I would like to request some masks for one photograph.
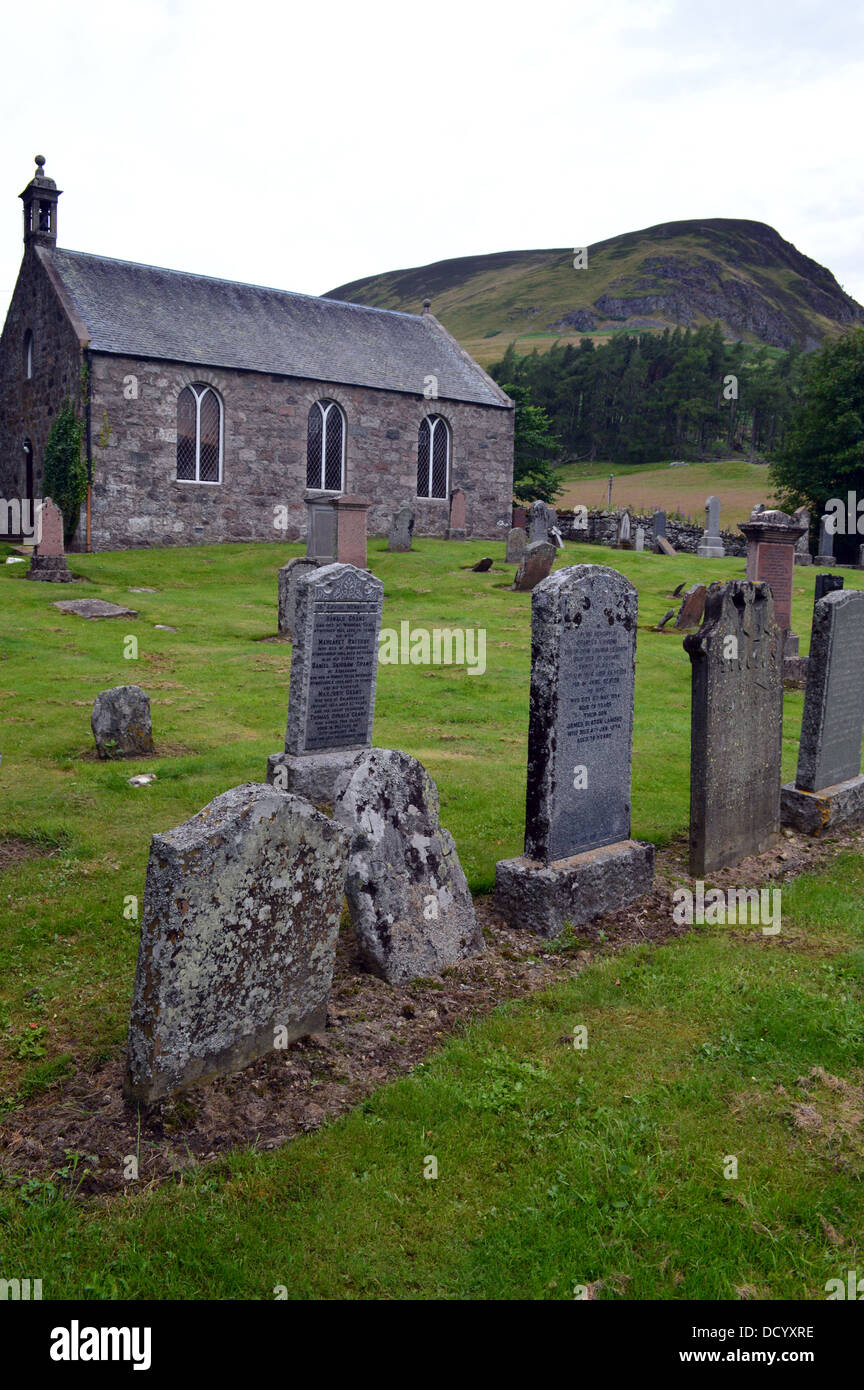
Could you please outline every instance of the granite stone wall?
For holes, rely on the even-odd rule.
[[[575,526],[576,516],[574,512],[559,511],[559,526],[563,539],[575,542],[599,544],[613,546],[616,542],[621,511],[598,509],[588,511],[588,530]],[[695,553],[703,535],[704,525],[678,522],[667,515],[666,538],[675,549],[684,553]],[[737,531],[720,530],[727,556],[746,557],[747,544],[745,538]],[[645,529],[645,549],[654,549],[653,512],[642,516],[631,511],[631,540],[635,541],[635,532],[638,525]]]
[[[92,373],[93,486],[91,504],[91,543],[94,550],[154,545],[301,539],[305,532],[307,416],[314,401],[325,397],[337,401],[346,416],[346,492],[369,498],[368,533],[386,535],[392,514],[407,503],[416,511],[416,535],[443,536],[448,526],[449,501],[416,497],[417,437],[421,419],[430,412],[446,417],[453,431],[450,488],[463,487],[467,497],[467,535],[501,538],[510,523],[512,489],[513,411],[353,386],[344,386],[241,370],[193,368],[180,364],[94,354]],[[221,485],[176,481],[177,396],[191,382],[209,383],[221,394],[224,410],[224,459]]]

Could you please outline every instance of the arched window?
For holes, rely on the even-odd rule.
[[[335,401],[324,399],[314,403],[309,412],[307,442],[307,475],[306,484],[309,489],[341,492],[344,488],[345,428],[343,412]]]
[[[33,346],[33,333],[28,329],[24,338],[24,378],[30,380],[33,376],[33,361],[34,357]]]
[[[441,416],[427,416],[421,421],[418,436],[417,497],[446,499],[448,495],[450,464],[450,431],[448,423]]]
[[[177,480],[215,484],[221,482],[222,457],[223,411],[221,399],[214,389],[202,382],[184,388],[179,395],[177,405]]]

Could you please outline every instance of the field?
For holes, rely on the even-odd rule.
[[[46,1297],[271,1298],[279,1285],[293,1298],[566,1298],[582,1285],[598,1298],[824,1298],[824,1283],[863,1259],[860,1118],[864,1104],[864,861],[852,844],[783,888],[783,933],[770,939],[753,928],[700,927],[665,942],[564,941],[555,949],[573,965],[571,976],[449,1033],[407,1077],[377,1090],[348,1113],[273,1151],[259,1152],[252,1121],[246,1146],[157,1183],[145,1171],[118,1196],[74,1195],[91,1156],[73,1151],[56,1170],[25,1178],[20,1132],[33,1106],[62,1106],[69,1082],[122,1055],[140,929],[123,914],[129,896],[141,897],[150,835],[178,824],[231,785],[263,778],[267,755],[283,742],[291,645],[263,640],[275,634],[277,567],[301,548],[250,545],[70,557],[70,567],[91,582],[73,588],[26,583],[0,547],[0,1106],[0,1272],[43,1278]],[[443,814],[476,895],[490,890],[496,860],[522,850],[531,596],[508,593],[502,543],[418,541],[411,555],[390,555],[373,540],[369,565],[385,584],[384,626],[484,628],[487,634],[486,674],[450,667],[380,666],[374,742],[420,757],[440,786]],[[677,584],[744,575],[743,560],[704,561],[568,545],[560,563],[610,563],[631,577],[640,593],[633,779],[633,834],[679,852],[688,823],[689,663],[678,635],[652,633]],[[126,682],[150,691],[158,756],[117,765],[94,759],[88,714],[97,691]],[[87,595],[132,605],[139,619],[92,623],[57,612],[51,601]],[[796,568],[792,622],[806,653],[816,570]],[[785,695],[784,775],[794,772],[803,696]],[[588,1024],[588,1051],[573,1050],[574,1025]],[[158,774],[150,787],[130,788],[127,778],[145,770]],[[487,575],[467,568],[486,553],[497,561]],[[438,1180],[423,1179],[426,1156],[438,1156]],[[129,634],[138,637],[138,660],[123,657]],[[738,1156],[738,1178],[724,1177],[727,1156]],[[519,965],[550,951],[538,940]]]
[[[721,525],[726,529],[734,531],[739,522],[747,520],[754,506],[761,501],[767,508],[773,505],[773,491],[766,467],[734,459],[701,463],[691,463],[684,467],[670,468],[668,462],[661,465],[622,465],[607,461],[570,464],[558,470],[564,490],[554,504],[561,511],[580,504],[592,508],[607,506],[609,474],[613,474],[612,506],[644,513],[663,508],[669,515],[688,516],[704,525],[705,503],[708,496],[717,495],[722,503]]]

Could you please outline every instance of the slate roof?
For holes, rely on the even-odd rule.
[[[422,394],[426,375],[435,374],[441,398],[508,408],[511,401],[430,315],[417,316],[54,248],[40,248],[40,254],[51,262],[89,336],[92,351],[247,370]]]

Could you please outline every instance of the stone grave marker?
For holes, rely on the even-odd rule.
[[[528,537],[530,544],[549,540],[550,530],[558,526],[558,519],[557,512],[543,500],[537,500],[532,505],[529,512]]]
[[[556,554],[556,548],[551,541],[529,542],[524,551],[523,556],[511,590],[518,592],[530,592],[544,579],[550,574]]]
[[[636,551],[644,551],[645,547],[645,529],[641,525],[636,528],[635,537],[635,547]]]
[[[660,537],[666,537],[666,528],[667,518],[665,510],[656,510],[653,515],[653,533],[655,541]]]
[[[815,603],[796,780],[782,788],[782,816],[784,824],[817,836],[843,823],[859,820],[864,814],[864,777],[860,776],[862,739],[864,735],[864,683],[861,678],[862,654],[864,650],[864,592],[857,590],[833,590]]]
[[[333,818],[345,827],[350,840],[346,894],[359,947],[368,968],[392,984],[403,984],[419,976],[431,976],[484,948],[482,934],[452,836],[440,824],[438,791],[431,777],[418,761],[401,751],[372,748],[338,778]]]
[[[368,500],[356,495],[341,495],[336,498],[333,505],[336,517],[336,559],[338,563],[350,564],[364,571],[367,566],[367,516],[369,505]]]
[[[771,588],[774,604],[774,618],[776,623],[788,633],[791,627],[791,611],[796,542],[802,537],[802,524],[779,510],[767,510],[739,527],[747,540],[747,563],[746,576],[749,581],[766,581]]]
[[[835,520],[834,516],[823,515],[820,520],[817,554],[815,558],[815,565],[830,566],[834,561],[833,549],[834,545],[834,530]]]
[[[707,590],[706,585],[696,584],[686,591],[679,608],[675,623],[675,628],[681,630],[698,627],[702,620],[704,612]]]
[[[409,552],[412,546],[415,518],[413,510],[408,506],[403,506],[392,517],[388,540],[388,551],[402,553]]]
[[[711,558],[722,558],[725,554],[724,542],[720,533],[720,524],[721,502],[716,496],[710,496],[706,501],[705,509],[706,515],[705,528],[700,542],[697,548],[697,556]]]
[[[234,788],[218,797],[193,818],[165,834],[153,835],[147,870],[140,944],[131,1015],[124,1090],[129,1099],[147,1104],[200,1081],[238,1071],[257,1058],[325,1026],[347,865],[347,842],[343,828],[302,799],[273,787],[254,783]]]
[[[293,637],[296,605],[296,587],[300,577],[319,568],[319,563],[304,556],[292,559],[278,570],[278,633]]]
[[[703,627],[683,640],[692,665],[691,744],[690,873],[698,878],[773,847],[779,832],[783,631],[774,621],[772,596],[768,584],[735,580],[708,588]]]
[[[524,528],[514,527],[509,531],[506,544],[506,552],[505,563],[510,564],[520,564],[527,544],[527,535]]]
[[[859,545],[858,552],[858,557],[857,568],[864,568],[864,544]]]
[[[805,507],[799,507],[792,515],[797,524],[805,528],[795,544],[795,565],[809,566],[813,563],[809,548],[809,533],[811,521],[811,512]]]
[[[447,533],[447,540],[465,541],[467,535],[467,501],[465,492],[461,488],[457,488],[451,493],[450,500],[449,527]]]
[[[333,495],[319,492],[307,492],[304,497],[307,510],[306,558],[321,564],[333,563],[336,559],[336,516]]]
[[[628,511],[625,510],[619,519],[617,537],[617,544],[618,548],[627,549],[632,549],[631,532],[631,519]]]
[[[91,726],[100,759],[114,759],[149,755],[154,752],[149,695],[138,685],[123,685],[103,691],[96,697],[91,714]]]
[[[559,934],[567,920],[577,927],[650,891],[653,878],[653,846],[630,840],[630,792],[638,591],[625,577],[602,565],[578,565],[559,570],[535,589],[532,601],[532,655],[525,844],[523,856],[497,863],[496,899],[506,921],[551,937]]]
[[[493,559],[490,557],[484,557],[474,565],[471,567],[473,572],[482,573],[488,572],[491,568],[493,564]]]
[[[332,801],[336,776],[354,761],[358,753],[371,745],[377,673],[378,640],[383,600],[383,584],[366,571],[348,565],[330,564],[298,579],[285,750],[268,758],[267,782],[317,802]]]
[[[62,583],[73,582],[73,577],[68,570],[65,556],[63,520],[62,513],[51,498],[45,498],[39,508],[36,526],[37,542],[26,577],[31,580]]]
[[[830,574],[820,574],[816,576],[814,594],[814,605],[828,593],[844,589],[844,577]]]
[[[660,553],[670,556],[676,556],[677,552],[665,536],[658,536],[655,542],[655,549]]]
[[[138,618],[139,614],[134,610],[102,600],[91,598],[87,599],[56,601],[52,604],[61,611],[94,620],[119,618],[124,617],[132,619]]]

